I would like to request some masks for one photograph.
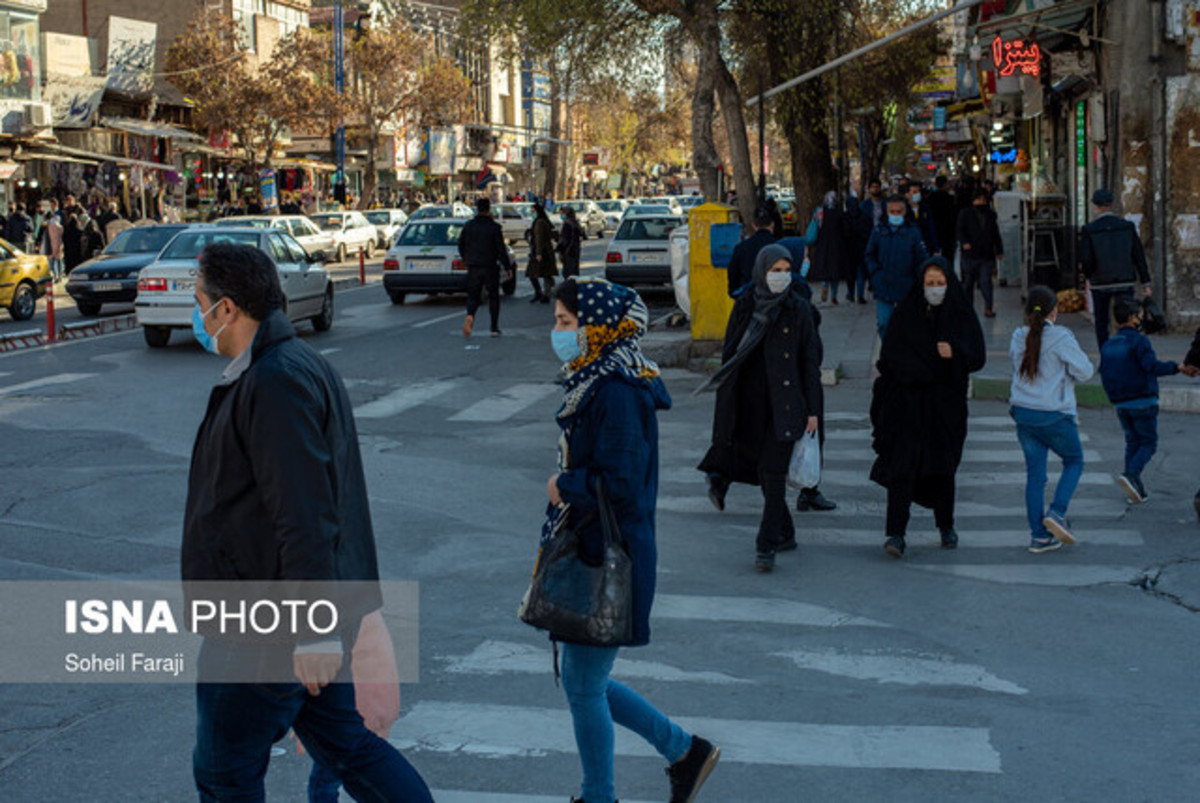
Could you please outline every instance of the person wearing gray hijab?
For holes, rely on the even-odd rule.
[[[736,482],[760,486],[764,497],[764,509],[756,544],[755,568],[766,573],[774,568],[776,552],[796,549],[795,530],[785,496],[788,465],[796,440],[817,429],[822,403],[820,380],[821,345],[814,321],[814,311],[794,280],[795,265],[787,248],[772,244],[761,249],[753,267],[753,291],[741,294],[736,302],[725,334],[722,368],[697,391],[716,389],[712,445],[698,469],[707,473],[710,498],[721,511],[729,484]]]

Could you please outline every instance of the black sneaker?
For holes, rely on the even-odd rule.
[[[693,803],[700,789],[720,759],[720,749],[701,737],[693,736],[691,747],[685,756],[666,770],[669,777],[671,786],[670,803]]]
[[[829,500],[818,491],[811,493],[802,491],[797,500],[796,509],[801,512],[812,511],[825,512],[837,509],[837,504]]]
[[[884,547],[885,551],[890,555],[896,558],[902,558],[905,551],[905,540],[904,536],[891,536],[887,538]]]
[[[942,549],[956,549],[958,542],[958,536],[955,529],[953,527],[940,531]]]
[[[1117,483],[1124,493],[1125,493],[1130,504],[1138,504],[1145,501],[1145,495],[1140,487],[1140,481],[1125,474],[1122,474],[1117,476]]]
[[[1138,491],[1142,498],[1143,502],[1149,500],[1149,495],[1140,477],[1135,480],[1136,487]]]
[[[725,498],[730,485],[729,481],[720,476],[708,476],[708,497],[717,510],[723,512],[725,508]]]

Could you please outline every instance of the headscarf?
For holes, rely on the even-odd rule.
[[[823,205],[825,209],[832,209],[837,206],[838,198],[837,192],[830,190],[824,196]]]
[[[641,382],[654,382],[659,376],[659,367],[641,352],[640,340],[648,328],[649,314],[644,302],[633,289],[598,278],[575,278],[578,290],[578,318],[581,329],[586,332],[586,345],[582,354],[565,367],[564,398],[556,417],[563,423],[579,412],[594,393],[599,379],[612,374],[621,374],[630,379]]]
[[[697,389],[693,395],[709,390],[715,390],[736,370],[763,340],[771,326],[777,319],[783,303],[790,295],[792,289],[779,293],[772,292],[767,284],[766,277],[771,267],[780,260],[785,260],[790,264],[789,272],[795,273],[795,265],[790,251],[776,242],[761,249],[757,256],[752,273],[755,305],[750,322],[737,347],[735,354],[706,382]]]

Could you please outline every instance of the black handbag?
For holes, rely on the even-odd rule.
[[[530,588],[519,612],[522,621],[567,642],[606,647],[626,645],[633,641],[633,598],[632,561],[620,533],[614,512],[599,480],[597,484],[598,511],[585,517],[574,527],[565,526],[552,536],[541,550]],[[591,566],[581,555],[581,532],[599,516],[604,541],[602,562]]]
[[[1151,297],[1145,297],[1142,302],[1142,331],[1148,335],[1156,334],[1165,330],[1167,327],[1166,319],[1157,303]]]

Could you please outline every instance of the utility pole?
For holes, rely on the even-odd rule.
[[[335,87],[339,97],[344,96],[344,43],[343,39],[344,21],[343,0],[336,0],[334,14],[334,37]],[[339,123],[336,135],[336,160],[337,168],[334,181],[334,195],[343,205],[348,199],[345,163],[346,159],[345,144],[345,130],[344,111],[339,111]]]
[[[761,205],[766,202],[766,188],[767,184],[766,165],[765,122],[765,103],[759,103],[758,135],[759,141],[760,173],[758,191],[758,201]],[[765,77],[760,73],[760,96],[765,90]]]
[[[844,143],[842,94],[842,75],[840,65],[835,72],[835,97],[834,101],[835,111],[835,146],[837,153],[837,168],[838,178],[837,189],[839,200],[848,195],[848,185],[847,164]],[[841,49],[840,39],[842,15],[842,10],[839,3],[835,23],[835,52],[840,53]]]

